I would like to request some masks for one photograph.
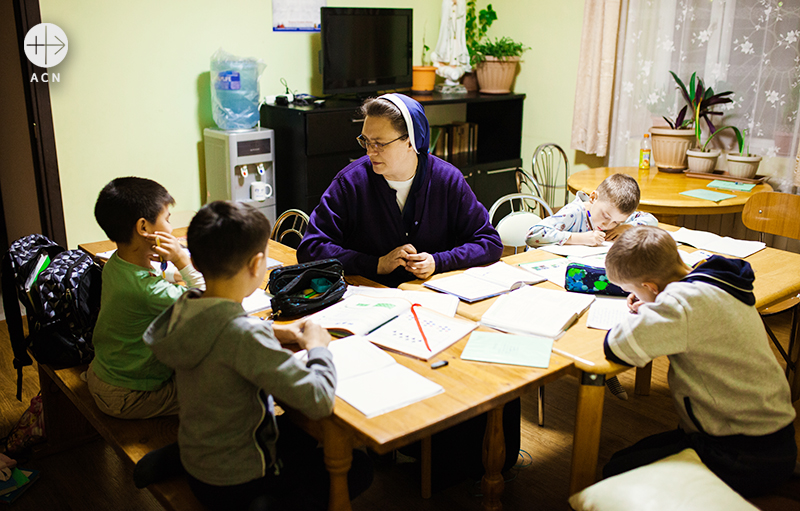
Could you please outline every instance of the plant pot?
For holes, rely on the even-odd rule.
[[[753,155],[744,156],[738,153],[730,153],[727,155],[728,167],[728,171],[729,175],[739,178],[753,178],[757,173],[758,168],[762,158],[761,156]]]
[[[687,168],[687,151],[695,145],[695,133],[693,129],[682,129],[678,130],[667,128],[662,128],[652,127],[650,130],[652,142],[652,156],[654,164],[660,171],[672,173],[679,173]]]
[[[511,87],[515,77],[517,65],[521,57],[507,57],[499,58],[487,56],[485,61],[478,64],[476,69],[478,81],[479,89],[481,93],[490,94],[506,94],[511,92]]]
[[[478,84],[476,72],[472,71],[471,72],[465,73],[462,78],[461,82],[464,86],[468,92],[473,92],[478,90]]]
[[[690,149],[686,152],[688,160],[688,168],[690,172],[705,173],[710,173],[716,168],[716,164],[721,152],[720,150],[712,150],[707,152],[697,149]]]
[[[434,89],[436,74],[435,75],[436,67],[434,66],[412,66],[412,92],[424,94],[432,94]]]

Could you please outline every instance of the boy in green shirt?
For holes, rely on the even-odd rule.
[[[203,276],[193,268],[188,254],[172,234],[169,208],[175,201],[164,187],[152,180],[134,177],[114,179],[100,191],[95,207],[95,218],[110,240],[117,242],[117,250],[104,266],[100,311],[93,335],[95,356],[87,373],[89,388],[100,410],[115,417],[135,419],[174,414],[178,412],[177,393],[171,369],[158,361],[142,339],[143,332],[155,318],[182,295],[186,287],[168,282],[150,263],[159,259],[174,263],[188,287],[204,287]]]

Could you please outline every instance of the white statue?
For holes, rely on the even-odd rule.
[[[469,54],[466,43],[466,0],[442,0],[442,15],[439,36],[435,50],[431,55],[431,59],[435,67],[437,67],[436,74],[445,78],[445,86],[442,93],[467,92],[457,81],[466,73],[471,70]]]

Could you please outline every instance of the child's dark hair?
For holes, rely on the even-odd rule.
[[[134,233],[136,223],[141,217],[153,224],[165,206],[175,205],[175,200],[163,186],[150,179],[135,177],[121,177],[113,180],[100,191],[95,206],[94,212],[96,220],[110,240],[119,243],[126,243],[131,241]]]
[[[215,201],[201,208],[192,219],[187,232],[188,247],[195,267],[207,278],[224,278],[233,276],[241,270],[253,256],[260,252],[264,252],[270,233],[270,222],[262,213],[248,204],[228,201]]]

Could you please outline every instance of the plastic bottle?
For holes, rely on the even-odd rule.
[[[640,145],[639,162],[639,169],[649,169],[651,165],[651,146],[650,135],[649,133],[645,133],[642,140]]]

